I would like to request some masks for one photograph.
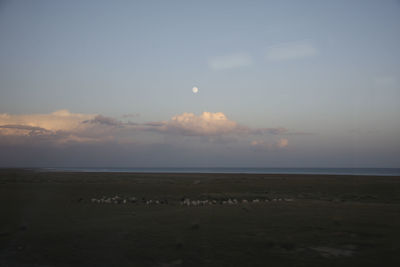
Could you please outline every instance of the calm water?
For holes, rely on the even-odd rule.
[[[233,173],[276,174],[322,174],[345,175],[368,175],[391,176],[400,176],[400,168],[43,168],[43,170],[48,171],[95,172],[127,172],[160,173]]]

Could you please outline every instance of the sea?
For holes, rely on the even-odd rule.
[[[400,176],[400,168],[251,168],[229,167],[191,168],[84,168],[80,167],[74,168],[69,168],[62,167],[58,168],[41,168],[40,171],[54,171],[77,172],[109,172],[142,173],[232,173],[255,174],[315,174],[338,175],[357,175],[380,176]]]

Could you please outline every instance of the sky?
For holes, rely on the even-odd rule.
[[[4,1],[0,2],[0,167],[400,167],[400,1],[393,1],[117,1]],[[195,94],[192,87],[199,87]]]

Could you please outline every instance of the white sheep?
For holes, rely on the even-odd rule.
[[[191,199],[186,198],[183,200],[184,201],[180,203],[183,205],[190,206],[191,201],[189,200]]]

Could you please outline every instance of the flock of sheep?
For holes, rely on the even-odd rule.
[[[283,198],[261,199],[257,198],[248,200],[244,199],[239,200],[235,198],[231,198],[222,200],[212,199],[214,200],[192,200],[188,198],[182,198],[179,205],[188,206],[196,206],[219,205],[233,205],[254,203],[271,202],[279,202],[283,201],[288,202],[295,201],[291,198]],[[117,195],[112,197],[92,198],[90,202],[97,204],[118,204],[137,203],[141,203],[147,205],[154,205],[167,204],[169,203],[167,199],[157,200],[143,198],[140,200],[134,197],[121,197]]]
[[[230,198],[226,200],[191,200],[187,198],[182,201],[181,200],[181,205],[188,206],[196,206],[215,205],[219,204],[226,205],[232,205],[253,203],[270,202],[270,201],[274,202],[279,201],[286,201],[290,202],[294,200],[290,198],[275,198],[270,200],[268,199],[264,199],[264,200],[256,198],[257,199],[248,200],[246,199],[238,200],[235,198],[232,199]]]

